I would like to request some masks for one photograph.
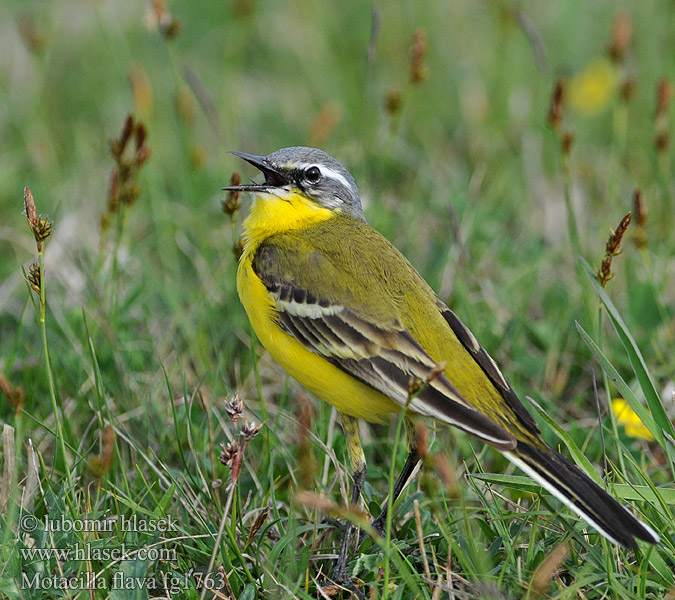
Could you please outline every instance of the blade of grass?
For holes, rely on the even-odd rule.
[[[621,376],[606,356],[591,337],[577,321],[576,326],[582,338],[596,358],[608,376],[619,392],[647,428],[661,444],[665,447],[665,440],[661,428],[658,427],[652,416],[641,404],[630,387]]]
[[[668,417],[642,355],[632,335],[609,296],[599,283],[591,266],[584,259],[580,258],[581,263],[597,295],[605,308],[620,339],[625,349],[634,372],[656,423],[661,429],[669,435],[671,439],[675,440],[675,427]],[[661,445],[666,448],[664,440]],[[664,439],[660,436],[660,441]]]

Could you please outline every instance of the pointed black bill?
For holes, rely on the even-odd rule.
[[[259,169],[265,176],[265,181],[261,184],[249,184],[234,186],[229,186],[222,188],[222,190],[231,191],[247,191],[251,192],[260,191],[267,191],[271,188],[277,188],[285,185],[289,182],[280,172],[267,162],[266,157],[253,155],[235,151],[231,151],[230,153],[243,159]]]

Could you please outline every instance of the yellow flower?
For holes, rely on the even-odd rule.
[[[584,71],[571,78],[569,82],[569,102],[572,108],[584,115],[589,116],[595,115],[607,106],[618,85],[618,75],[617,68],[608,59],[595,59]]]
[[[620,398],[616,398],[611,401],[611,408],[617,418],[617,422],[625,428],[627,434],[631,437],[652,441],[654,437],[637,415],[624,399]]]

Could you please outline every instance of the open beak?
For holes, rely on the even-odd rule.
[[[259,169],[265,176],[265,181],[261,184],[254,184],[256,183],[234,186],[229,186],[222,188],[222,190],[231,191],[256,192],[263,192],[268,191],[272,188],[280,188],[288,183],[286,178],[267,162],[266,157],[253,155],[234,151],[229,152],[243,159]]]

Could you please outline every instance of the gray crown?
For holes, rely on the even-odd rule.
[[[353,177],[341,163],[322,150],[306,147],[291,147],[281,149],[265,157],[264,161],[290,184],[299,189],[306,195],[324,207],[332,209],[339,208],[352,216],[365,221],[358,188]],[[320,172],[319,178],[315,181],[307,175],[313,175],[312,167],[318,168]]]

